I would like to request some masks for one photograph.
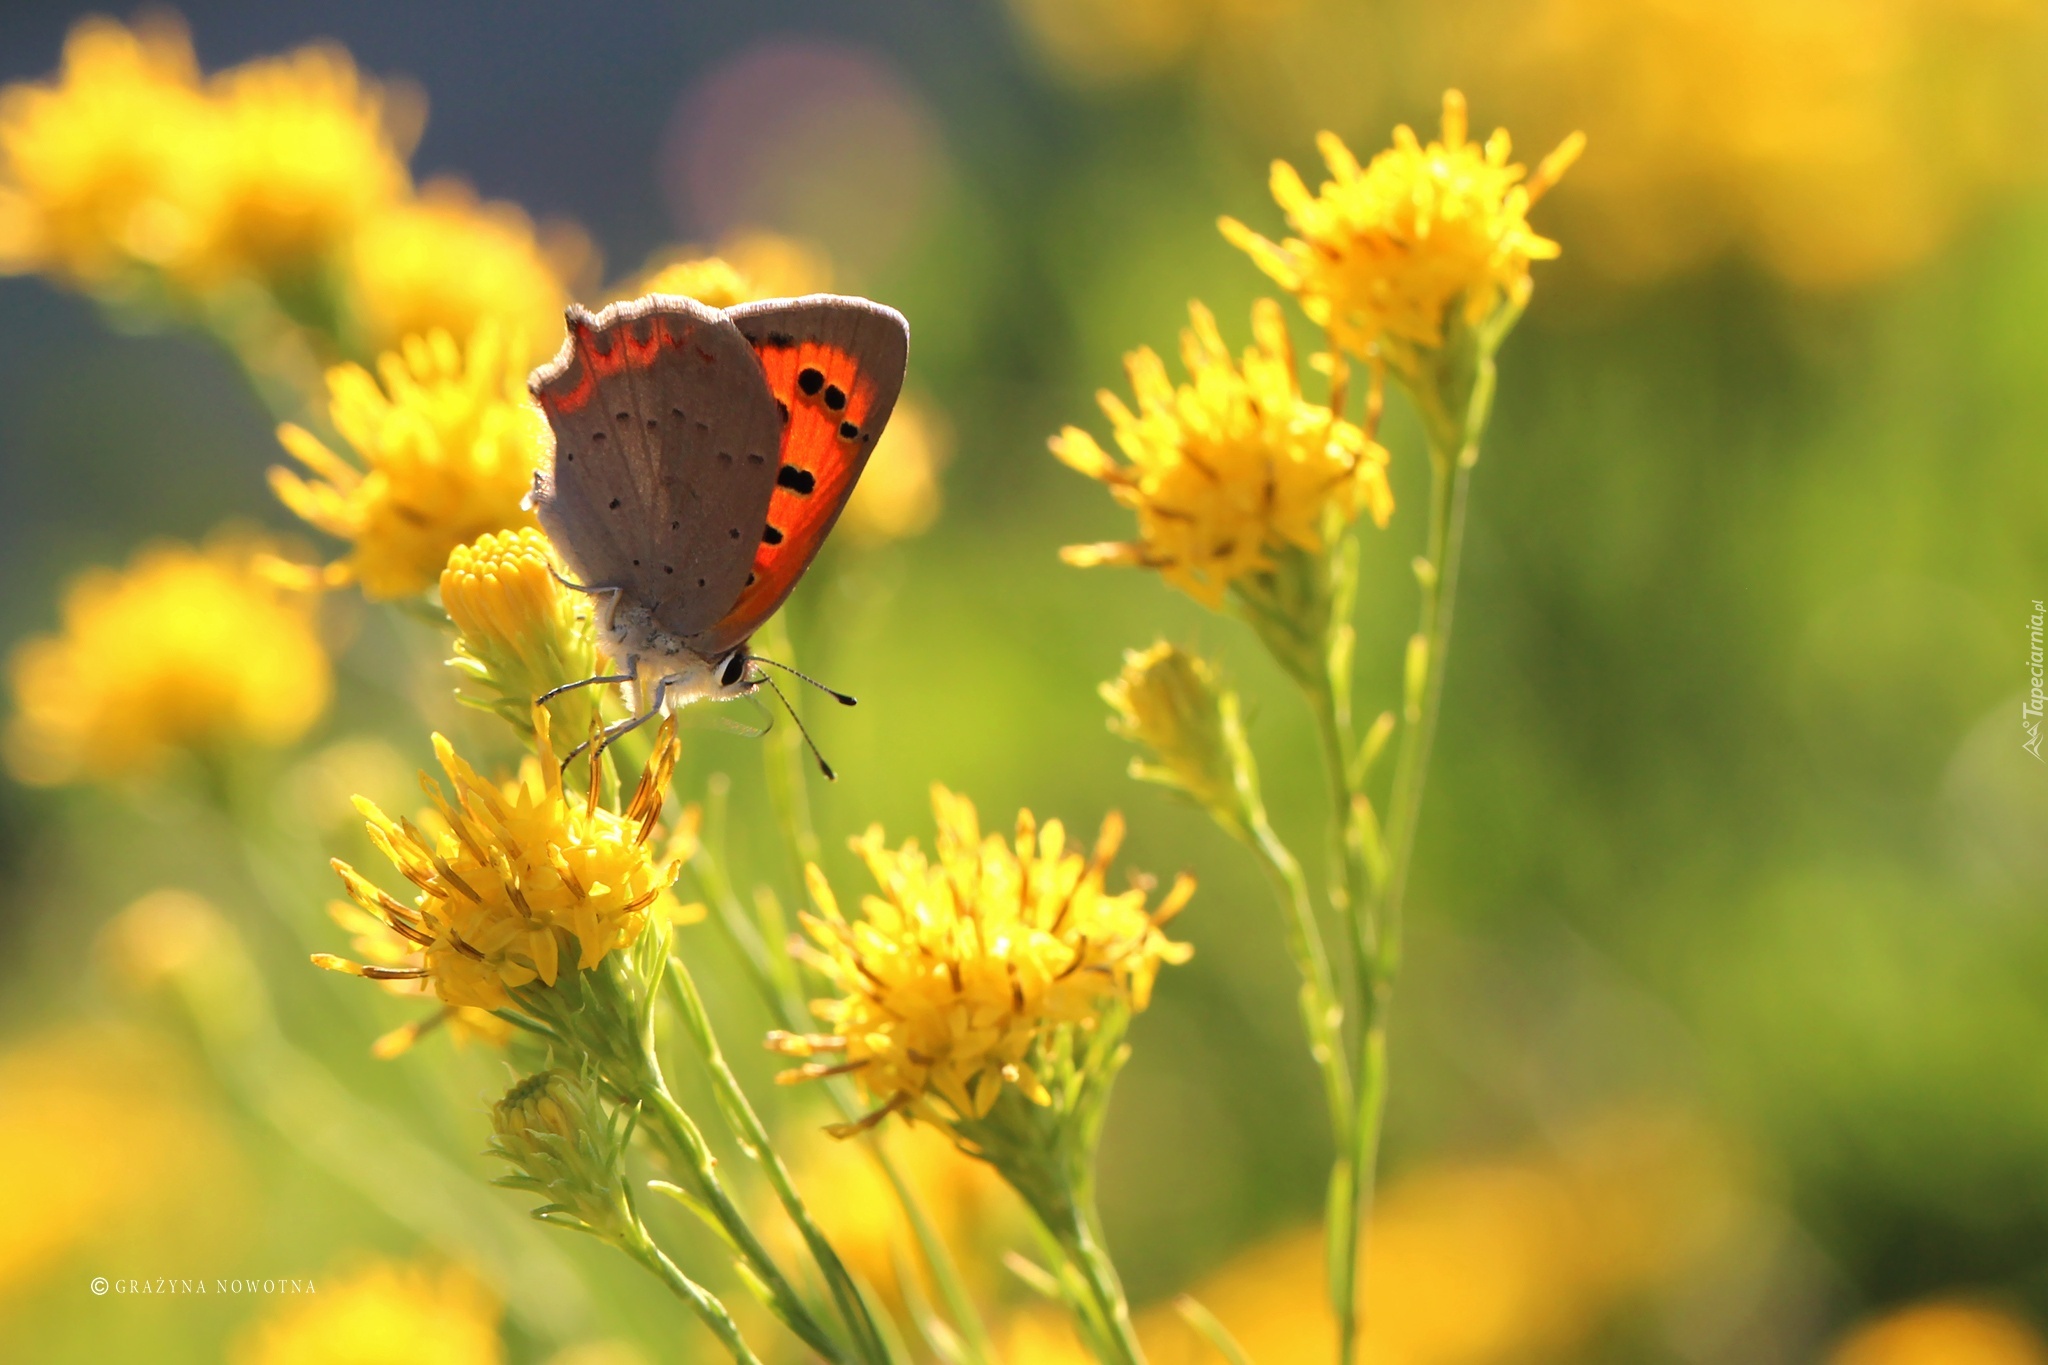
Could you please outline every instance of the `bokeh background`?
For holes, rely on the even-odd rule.
[[[583,298],[663,255],[767,230],[802,244],[837,287],[889,301],[910,316],[921,443],[938,470],[937,517],[917,533],[835,543],[787,611],[798,657],[863,704],[810,712],[843,780],[812,793],[841,886],[859,882],[840,842],[870,822],[928,838],[931,781],[971,793],[993,824],[1021,804],[1089,829],[1113,806],[1130,817],[1129,864],[1203,883],[1177,930],[1198,947],[1141,1019],[1102,1155],[1105,1219],[1136,1303],[1197,1291],[1271,1365],[1313,1331],[1324,1142],[1274,907],[1251,862],[1187,805],[1131,781],[1094,686],[1160,634],[1218,656],[1249,699],[1276,821],[1300,850],[1316,850],[1321,777],[1305,712],[1246,632],[1137,573],[1062,567],[1058,546],[1125,534],[1125,516],[1044,449],[1140,343],[1166,350],[1199,295],[1237,342],[1262,280],[1214,229],[1218,213],[1277,230],[1264,179],[1272,157],[1310,168],[1321,127],[1367,154],[1402,120],[1429,131],[1446,84],[1532,159],[1580,127],[1590,150],[1533,217],[1563,248],[1508,349],[1483,463],[1393,1033],[1394,1084],[1370,1296],[1374,1360],[1419,1365],[1536,1361],[1999,1365],[2047,1360],[2048,1079],[2048,769],[2022,749],[2031,613],[2048,591],[2048,9],[2035,0],[1056,0],[600,5],[191,0],[181,10],[207,71],[326,37],[427,101],[414,179],[453,175],[585,244]],[[433,721],[463,732],[423,630],[335,595],[322,616],[339,671],[336,705],[276,766],[272,834],[254,849],[191,791],[0,788],[0,1356],[20,1361],[249,1359],[302,1303],[284,1296],[92,1297],[91,1276],[313,1277],[336,1320],[379,1311],[378,1286],[479,1333],[444,1359],[710,1360],[709,1338],[602,1249],[519,1229],[517,1200],[481,1185],[484,1111],[504,1069],[443,1039],[380,1063],[366,1041],[405,1013],[303,965],[324,934],[325,855],[361,856],[343,797],[357,789],[403,802]],[[53,630],[63,584],[160,536],[196,540],[230,519],[321,545],[265,489],[275,418],[231,355],[192,331],[147,328],[29,276],[0,284],[0,645]],[[124,995],[103,926],[165,887],[217,906],[246,951],[277,1022],[258,1067],[231,1078]],[[1402,510],[1366,542],[1360,653],[1369,706],[1389,705],[1412,612],[1423,446],[1397,399],[1385,427]],[[736,858],[788,894],[749,738],[693,733],[682,784],[733,773]],[[842,1228],[890,1274],[879,1196],[809,1133],[819,1113],[784,1095],[781,1112]],[[0,9],[0,81],[46,79],[79,8],[17,0]],[[986,1255],[977,1282],[1016,1362],[1067,1360],[1061,1339]],[[964,1247],[1015,1241],[1014,1213],[932,1153],[925,1165]],[[713,986],[732,1050],[766,1023],[738,982]],[[469,1263],[435,1220],[491,1228],[497,1262]],[[1203,1358],[1156,1312],[1147,1327],[1161,1361]]]

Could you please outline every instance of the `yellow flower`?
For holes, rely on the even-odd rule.
[[[133,1030],[96,1025],[64,1028],[14,1040],[0,1057],[0,1160],[15,1176],[9,1192],[7,1217],[0,1221],[0,1297],[19,1303],[20,1291],[67,1264],[65,1257],[88,1243],[116,1244],[124,1258],[159,1249],[174,1258],[203,1257],[194,1238],[217,1244],[245,1231],[246,1158],[236,1151],[222,1122],[197,1101],[210,1087],[188,1074],[176,1050]]]
[[[875,447],[842,516],[840,527],[849,538],[869,545],[916,536],[930,528],[940,512],[943,497],[940,474],[951,455],[951,437],[942,416],[912,397],[906,397],[895,407],[883,436]]]
[[[883,894],[864,898],[859,921],[847,921],[821,871],[808,869],[809,891],[819,914],[803,916],[817,968],[845,994],[813,1005],[834,1033],[824,1036],[774,1035],[773,1046],[792,1055],[842,1051],[841,1065],[814,1063],[784,1074],[791,1081],[850,1070],[882,1109],[940,1121],[985,1117],[1008,1082],[1041,1105],[1049,1099],[1033,1065],[1034,1054],[1059,1030],[1093,1028],[1113,1002],[1143,1011],[1160,964],[1185,962],[1192,950],[1159,932],[1193,895],[1193,879],[1180,877],[1155,911],[1147,913],[1142,887],[1111,895],[1103,884],[1124,830],[1118,815],[1106,819],[1091,857],[1068,849],[1064,826],[1055,819],[1040,829],[1028,810],[1019,814],[1014,844],[998,835],[981,838],[972,802],[935,785],[936,851],[930,861],[913,841],[892,852],[877,825],[854,842]]]
[[[1503,301],[1518,310],[1531,292],[1530,261],[1558,256],[1558,244],[1535,234],[1526,221],[1527,210],[1576,158],[1585,140],[1576,134],[1549,155],[1525,184],[1523,167],[1509,163],[1510,141],[1500,129],[1482,146],[1468,141],[1465,100],[1455,89],[1443,96],[1443,140],[1423,146],[1405,124],[1394,131],[1395,144],[1362,168],[1340,139],[1325,131],[1317,140],[1332,175],[1313,196],[1292,166],[1277,161],[1272,169],[1271,192],[1299,236],[1274,244],[1231,217],[1220,220],[1225,237],[1245,251],[1343,348],[1365,358],[1386,338],[1425,348],[1441,345],[1454,305],[1473,327],[1492,317]]]
[[[1741,1205],[1723,1154],[1709,1135],[1675,1115],[1638,1111],[1612,1115],[1565,1134],[1561,1149],[1499,1159],[1428,1163],[1387,1186],[1375,1205],[1366,1241],[1371,1253],[1361,1283],[1365,1358],[1381,1365],[1473,1365],[1477,1362],[1583,1359],[1602,1326],[1647,1291],[1682,1285],[1755,1232],[1729,1216]],[[1304,1227],[1257,1243],[1194,1287],[1193,1295],[1220,1318],[1255,1361],[1311,1358],[1335,1343],[1335,1328],[1324,1296],[1323,1231]],[[1207,1365],[1215,1355],[1163,1305],[1142,1315],[1138,1327],[1153,1365]]]
[[[373,947],[367,965],[320,953],[315,964],[376,980],[424,980],[444,1004],[489,1010],[513,1007],[512,991],[536,981],[553,987],[568,952],[570,970],[591,970],[609,953],[636,941],[650,912],[682,918],[667,891],[682,866],[677,856],[662,857],[651,844],[679,747],[670,721],[624,810],[616,813],[591,798],[570,801],[563,788],[544,713],[536,708],[536,753],[527,759],[518,778],[499,786],[483,780],[438,733],[434,747],[453,788],[452,802],[435,782],[421,775],[435,808],[420,824],[393,819],[368,800],[359,800],[372,841],[419,890],[410,907],[389,896],[344,861],[333,864],[353,900],[414,948],[406,961],[381,963]]]
[[[207,135],[209,116],[188,37],[174,20],[155,19],[130,29],[100,17],[75,24],[66,40],[61,75],[46,85],[17,84],[0,91],[0,272],[46,271],[89,286],[104,285],[129,262],[160,262],[184,245],[191,230],[176,202],[190,149]]]
[[[563,309],[575,284],[594,260],[588,240],[576,229],[561,225],[540,236],[523,210],[506,203],[478,203],[473,192],[457,182],[441,181],[427,184],[418,199],[391,205],[367,220],[349,245],[343,267],[345,307],[358,353],[374,355],[397,348],[405,338],[441,330],[458,337],[470,336],[491,319],[518,342],[509,361],[522,370],[553,354],[563,338]]]
[[[530,725],[532,703],[542,694],[561,685],[591,677],[598,671],[594,642],[583,600],[562,587],[547,538],[531,527],[485,535],[452,551],[440,579],[441,603],[459,631],[452,663],[478,691],[466,698],[497,713],[524,730]],[[600,688],[578,688],[555,701],[573,734],[588,733]]]
[[[318,478],[310,482],[283,467],[271,470],[272,488],[290,509],[317,528],[353,543],[350,554],[327,572],[327,583],[356,581],[370,599],[386,600],[423,592],[436,581],[453,549],[487,532],[534,524],[522,505],[547,442],[544,422],[524,391],[525,361],[494,323],[484,322],[461,350],[445,331],[407,338],[399,351],[379,357],[377,376],[352,363],[328,372],[331,421],[368,468],[366,472],[339,457],[311,433],[289,422],[278,429],[284,447]]]
[[[768,232],[746,232],[728,239],[713,256],[684,255],[648,270],[623,296],[634,297],[651,293],[681,294],[718,309],[761,299],[794,297],[830,289],[832,278],[831,264],[814,248],[790,238]]]
[[[1158,569],[1169,582],[1215,608],[1234,579],[1273,568],[1271,552],[1287,545],[1318,551],[1327,512],[1349,520],[1363,510],[1384,527],[1394,504],[1386,476],[1387,452],[1364,431],[1301,396],[1291,343],[1277,304],[1262,299],[1253,310],[1254,345],[1235,365],[1207,308],[1191,304],[1192,329],[1182,334],[1182,356],[1191,382],[1174,387],[1159,356],[1146,347],[1128,355],[1126,365],[1138,406],[1135,412],[1106,390],[1099,397],[1130,465],[1117,464],[1087,432],[1069,426],[1050,443],[1060,460],[1109,486],[1115,499],[1138,513],[1137,541],[1066,547],[1061,556],[1073,565],[1132,564]]]
[[[731,264],[718,256],[679,261],[652,271],[634,291],[635,295],[658,294],[684,295],[713,308],[728,308],[755,298],[750,285]]]
[[[1654,278],[1739,250],[1795,285],[1836,290],[1892,274],[1943,247],[1992,202],[2041,183],[2043,118],[2037,75],[2048,55],[2048,11],[2039,5],[1942,0],[1539,0],[1472,11],[1443,5],[1417,11],[1456,68],[1469,71],[1524,121],[1587,129],[1600,149],[1571,196],[1571,232],[1593,270],[1628,282]]]
[[[1989,1305],[1956,1300],[1934,1300],[1908,1306],[1859,1327],[1828,1357],[1828,1365],[2048,1365],[2048,1345],[2034,1328],[2013,1315]]]
[[[241,1336],[230,1358],[237,1365],[465,1365],[501,1365],[504,1354],[498,1331],[500,1306],[476,1277],[457,1267],[436,1270],[423,1264],[374,1261],[337,1278],[320,1277],[317,1292],[293,1299]]]
[[[1224,822],[1241,829],[1245,821],[1244,804],[1236,789],[1233,759],[1225,730],[1223,693],[1212,664],[1161,639],[1145,651],[1128,650],[1118,679],[1100,684],[1099,693],[1114,713],[1109,723],[1111,730],[1151,753],[1156,763],[1132,759],[1132,776],[1182,790]]]
[[[201,549],[165,543],[140,550],[125,570],[91,569],[72,582],[62,602],[60,633],[29,640],[16,650],[9,666],[17,707],[6,733],[6,764],[19,780],[35,784],[148,776],[180,749],[213,756],[243,744],[282,746],[300,737],[325,710],[331,686],[328,658],[317,633],[311,602],[279,588],[257,570],[258,545],[230,534]]]
[[[195,235],[187,258],[176,263],[181,273],[201,284],[239,273],[275,276],[305,272],[323,266],[371,215],[409,195],[410,181],[405,162],[420,126],[417,100],[391,99],[373,83],[362,80],[345,50],[325,45],[305,48],[286,57],[256,61],[220,74],[209,85],[216,128],[187,193],[194,203]]]

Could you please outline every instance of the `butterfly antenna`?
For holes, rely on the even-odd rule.
[[[776,695],[795,723],[806,744],[810,749],[824,777],[829,781],[836,781],[836,772],[826,760],[810,735],[799,714],[771,678],[764,675],[759,679]],[[847,704],[851,704],[851,698],[846,698]]]
[[[795,668],[786,664],[757,655],[749,655],[754,661],[780,669],[834,698],[839,703],[849,707],[857,704],[857,699],[849,694],[838,691],[824,684]]]

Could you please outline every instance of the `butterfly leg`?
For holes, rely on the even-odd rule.
[[[613,742],[662,714],[666,689],[671,679],[664,677],[656,681],[652,705],[640,713],[605,726],[596,737],[597,748],[594,757],[600,757]],[[592,740],[586,739],[573,748],[561,761],[561,770],[566,771],[568,764],[592,744]]]
[[[630,673],[589,677],[563,684],[549,690],[534,700],[536,705],[543,705],[559,695],[584,686],[615,683],[625,683],[634,681],[634,674]]]

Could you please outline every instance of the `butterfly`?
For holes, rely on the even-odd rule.
[[[606,729],[604,743],[669,707],[748,695],[762,682],[748,640],[785,600],[813,560],[849,498],[899,396],[907,365],[908,325],[900,313],[864,299],[822,294],[715,309],[683,296],[655,294],[592,312],[576,304],[567,309],[568,338],[554,360],[533,372],[528,385],[553,431],[554,449],[535,477],[528,503],[575,582],[563,581],[595,598],[599,645],[624,671],[579,682],[632,682],[643,704],[637,715]]]

